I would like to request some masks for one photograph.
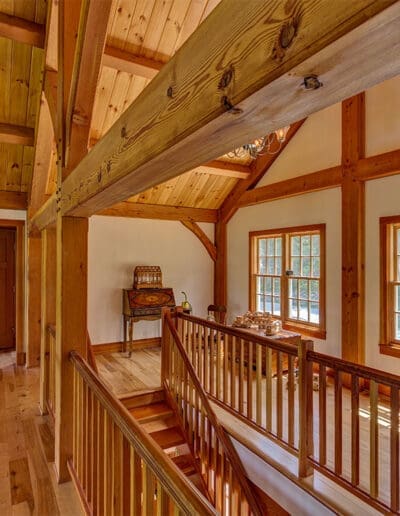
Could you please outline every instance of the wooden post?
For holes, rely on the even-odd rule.
[[[307,340],[301,340],[298,349],[299,385],[299,457],[298,455],[299,477],[302,478],[310,475],[314,472],[312,467],[308,461],[308,456],[313,454],[313,366],[311,361],[307,361],[307,351],[313,349],[313,341]]]
[[[55,230],[49,228],[42,231],[41,278],[41,336],[40,359],[40,398],[39,402],[41,413],[46,415],[47,411],[48,390],[49,382],[49,345],[47,328],[48,324],[55,325],[56,299],[56,237]]]
[[[217,252],[217,257],[214,266],[214,304],[226,306],[227,302],[227,225],[224,221],[220,220],[215,224],[215,245]]]
[[[28,237],[28,332],[27,359],[26,363],[27,367],[39,366],[40,361],[41,318],[41,303],[40,299],[41,295],[41,240],[40,235],[36,234]]]
[[[87,345],[87,261],[88,219],[80,218],[62,217],[58,214],[57,227],[57,282],[56,327],[56,394],[55,417],[55,464],[59,482],[67,481],[69,477],[67,466],[67,460],[72,457],[73,433],[73,367],[69,360],[69,354],[71,350],[75,350],[86,359]]]
[[[364,363],[365,290],[364,280],[365,246],[365,183],[355,178],[358,160],[364,157],[365,137],[365,103],[364,92],[346,100],[342,104],[342,170],[343,174],[342,189],[342,358],[358,363]]]

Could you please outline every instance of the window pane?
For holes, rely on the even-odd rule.
[[[266,274],[266,264],[267,260],[266,257],[260,257],[259,260],[259,271],[257,271],[261,274]]]
[[[395,336],[396,340],[400,340],[400,315],[398,312],[395,317]]]
[[[260,239],[258,240],[259,248],[259,255],[262,256],[266,256],[266,239]]]
[[[281,275],[282,273],[282,259],[281,257],[277,257],[275,260],[275,268],[276,266],[275,273],[277,275]]]
[[[275,252],[276,256],[281,256],[282,252],[282,239],[281,237],[277,237],[276,239],[275,237]]]
[[[312,280],[309,282],[309,286],[310,292],[309,291],[310,296],[310,300],[315,301],[319,301],[319,281],[317,280]]]
[[[275,252],[274,245],[274,238],[269,238],[267,241],[267,255],[270,256],[274,256]]]
[[[295,299],[290,299],[289,302],[289,317],[294,319],[298,319],[298,311],[297,300]]]
[[[301,259],[301,264],[302,268],[301,275],[304,276],[308,277],[311,276],[311,260],[309,257],[305,257]]]
[[[269,274],[273,275],[275,272],[275,259],[270,257],[268,257],[267,262],[267,274]]]
[[[289,279],[289,297],[296,298],[298,297],[298,280],[294,279]]]
[[[308,300],[308,280],[299,280],[299,298],[306,300]]]
[[[396,286],[395,287],[395,297],[394,295],[395,301],[395,311],[399,311],[400,313],[400,286],[398,285]]]
[[[300,276],[300,258],[298,257],[293,257],[291,260],[291,268],[295,276]]]
[[[397,259],[397,278],[396,278],[399,282],[400,278],[400,256],[398,256]]]
[[[259,293],[263,292],[263,280],[262,278],[258,276],[256,279],[256,292]]]
[[[256,298],[256,311],[264,311],[263,300],[264,299],[263,296],[259,295],[257,295]]]
[[[312,277],[320,277],[320,258],[318,257],[313,257],[312,260]]]
[[[273,288],[274,292],[273,292],[275,296],[278,295],[280,295],[280,278],[274,278],[273,281]]]
[[[305,236],[302,236],[301,239],[301,255],[304,256],[310,256],[311,250],[311,244],[310,240],[311,240],[309,235]]]
[[[299,300],[299,320],[309,321],[308,306],[308,301]]]
[[[400,251],[400,229],[398,229],[396,230],[397,236],[397,252],[399,255]]]
[[[312,256],[320,256],[320,236],[318,235],[312,235]]]
[[[291,255],[294,256],[300,256],[300,237],[298,236],[294,236],[296,237],[291,237]]]
[[[317,303],[311,302],[310,305],[310,322],[318,324],[319,322],[319,304]]]
[[[280,297],[273,296],[273,315],[281,315],[280,302]]]
[[[265,300],[264,311],[272,313],[272,297],[270,296],[265,296]]]
[[[268,294],[272,294],[272,279],[269,277],[268,277],[264,279],[265,283],[265,293]]]

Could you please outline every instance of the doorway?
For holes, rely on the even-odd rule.
[[[0,350],[9,349],[15,349],[16,339],[16,242],[16,228],[0,228]]]

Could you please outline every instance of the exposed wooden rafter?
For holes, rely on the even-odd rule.
[[[217,258],[217,252],[216,247],[211,241],[201,228],[194,221],[186,220],[181,220],[181,223],[195,235],[201,242],[204,246],[208,254],[210,255],[211,259],[215,262]]]
[[[33,46],[44,48],[45,36],[45,29],[43,25],[10,15],[0,13],[0,36]]]
[[[0,209],[23,210],[27,209],[27,195],[25,192],[3,191],[0,190]]]
[[[231,162],[220,160],[212,160],[201,166],[207,167],[208,174],[216,175],[241,179],[248,179],[251,173],[251,169],[249,166],[238,163]]]
[[[292,124],[286,136],[285,142],[282,145],[278,153],[271,155],[272,154],[267,154],[260,156],[252,163],[250,168],[251,172],[247,180],[239,182],[226,198],[219,211],[220,220],[221,220],[227,223],[237,210],[241,199],[247,191],[253,188],[267,172],[268,170],[278,157],[284,150],[294,136],[302,125],[305,120],[301,120]]]
[[[103,58],[103,65],[112,68],[149,79],[153,79],[165,64],[142,56],[135,55],[129,52],[107,45],[105,48]]]
[[[215,223],[217,219],[217,211],[209,209],[192,208],[177,206],[154,205],[128,202],[121,202],[109,208],[99,211],[96,215],[101,215],[125,217],[183,221],[190,221]]]
[[[34,146],[34,129],[29,127],[14,125],[10,124],[0,123],[0,143],[12,144],[16,144],[30,146]]]
[[[357,166],[354,175],[357,179],[364,180],[371,180],[389,176],[400,173],[400,149],[392,151],[366,158],[362,158],[357,162]]]

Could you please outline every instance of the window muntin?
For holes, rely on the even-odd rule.
[[[250,306],[252,310],[268,312],[277,317],[281,318],[285,327],[293,326],[324,331],[324,255],[324,225],[310,227],[288,228],[280,230],[250,233],[251,269]]]
[[[393,340],[400,342],[400,225],[393,225],[393,252],[392,256],[393,270],[393,281],[391,287],[393,294],[393,301],[392,305],[393,309],[393,326],[392,330],[393,334]]]

